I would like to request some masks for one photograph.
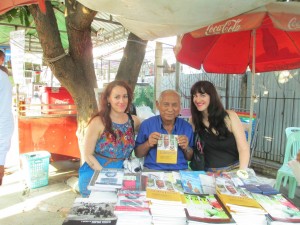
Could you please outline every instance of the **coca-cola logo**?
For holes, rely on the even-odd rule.
[[[59,99],[55,99],[54,105],[55,104],[69,104],[69,99],[65,99],[61,100]]]
[[[295,30],[300,29],[300,20],[296,20],[298,19],[295,17],[291,19],[288,23],[288,28],[291,30]]]
[[[232,20],[227,20],[224,24],[212,25],[208,26],[205,32],[205,35],[210,35],[221,34],[225,33],[236,32],[240,30],[241,28],[240,21],[241,23],[242,19],[230,19]]]

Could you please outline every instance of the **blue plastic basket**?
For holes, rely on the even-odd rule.
[[[21,155],[22,168],[23,170],[27,186],[32,189],[48,185],[49,162],[50,158],[50,153],[46,151],[37,151],[33,152],[27,153]]]

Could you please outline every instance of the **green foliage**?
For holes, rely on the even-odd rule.
[[[29,17],[30,19],[30,14],[29,10],[27,6],[21,6],[23,7],[18,7],[14,8],[6,13],[0,17],[0,20],[5,19],[7,19],[8,22],[12,22],[12,20],[18,18],[20,19],[20,23],[25,26],[30,26],[30,22]]]
[[[135,106],[149,106],[153,111],[153,107],[154,91],[154,87],[150,86],[152,85],[144,86],[138,86],[138,84],[135,88],[134,93],[134,99],[133,104],[134,102]]]

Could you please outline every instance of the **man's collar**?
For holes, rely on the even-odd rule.
[[[161,129],[164,129],[163,122],[161,117],[159,114],[159,120]],[[176,132],[177,127],[176,126],[177,122],[176,124],[178,117],[176,117],[174,122],[174,126],[173,130],[175,130]]]

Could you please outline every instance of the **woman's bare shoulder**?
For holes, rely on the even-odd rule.
[[[94,129],[101,129],[103,127],[103,123],[100,117],[101,116],[97,116],[93,118],[90,122],[88,126]]]
[[[238,116],[236,112],[232,110],[226,110],[226,111],[228,115],[231,120],[234,119],[238,119]]]

